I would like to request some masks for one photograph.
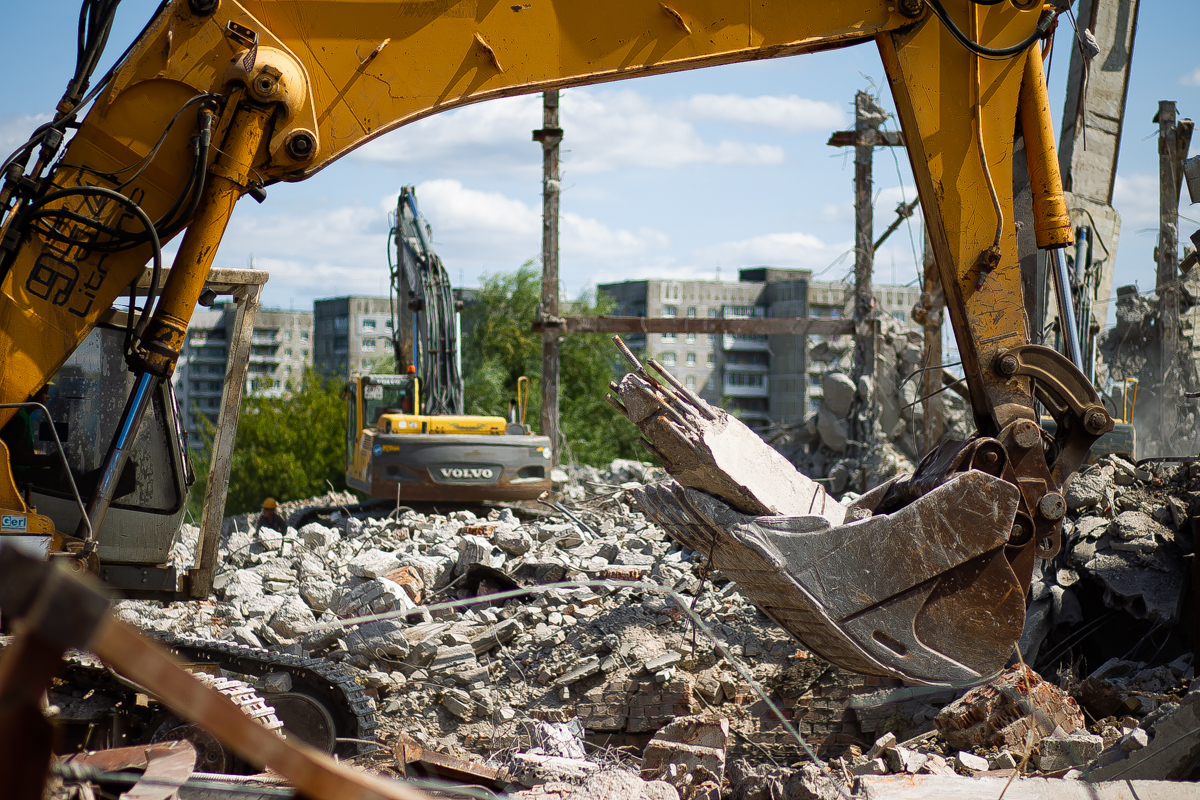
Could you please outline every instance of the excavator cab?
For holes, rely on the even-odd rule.
[[[156,567],[168,561],[186,511],[188,487],[194,482],[173,384],[164,381],[155,394],[131,449],[129,461],[119,477],[115,500],[97,534],[101,576],[121,586],[127,577],[135,588],[175,589],[175,571]],[[134,379],[123,362],[124,329],[99,324],[54,376],[48,401],[49,419],[40,419],[35,432],[39,455],[58,456],[60,442],[67,466],[32,470],[26,489],[37,511],[51,518],[58,531],[76,531],[81,513],[71,485],[72,480],[83,498],[90,498]],[[145,581],[154,572],[153,584]]]

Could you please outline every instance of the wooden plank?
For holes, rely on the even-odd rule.
[[[903,134],[897,131],[882,131],[874,130],[865,132],[853,131],[841,131],[833,133],[827,143],[830,146],[842,147],[847,146],[905,146]]]
[[[1118,781],[1102,783],[1089,783],[1085,781],[1041,778],[1017,778],[1004,793],[1005,800],[1200,800],[1200,785],[1173,781]],[[997,800],[1009,780],[1000,777],[972,778],[961,776],[890,775],[865,777],[860,780],[866,800]]]
[[[677,333],[755,335],[840,335],[853,333],[854,327],[852,320],[794,318],[763,318],[741,319],[709,318],[660,318],[608,316],[582,317],[565,317],[561,329],[566,333]],[[550,326],[534,322],[535,330]]]
[[[195,556],[195,567],[188,572],[188,594],[195,599],[206,599],[212,590],[233,454],[255,319],[264,285],[259,283],[238,289],[235,293],[238,305],[226,371],[221,404],[213,447]]]
[[[559,212],[560,198],[559,149],[562,133],[559,123],[559,91],[555,89],[543,93],[543,128],[533,132],[533,138],[541,143],[543,150],[543,189],[542,304],[539,316],[555,320],[559,314]],[[551,466],[559,463],[560,442],[559,381],[560,331],[554,326],[541,327],[542,349],[542,392],[541,431],[551,442]]]

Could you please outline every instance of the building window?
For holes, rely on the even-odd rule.
[[[764,378],[763,374],[735,372],[726,373],[726,381],[730,386],[761,387],[764,385]]]
[[[669,366],[674,366],[676,362],[676,356],[674,352],[668,352],[662,354],[662,361],[664,365]]]
[[[284,367],[284,374],[290,376],[292,373],[292,366],[288,365]]]
[[[309,332],[306,330],[300,332],[300,337],[301,341],[309,341]]]
[[[676,318],[678,315],[678,307],[674,305],[663,305],[663,318]]]
[[[289,358],[293,357],[293,352],[291,348],[285,348],[285,356]]]
[[[365,351],[374,351],[376,348],[376,339],[362,339],[362,349]]]
[[[693,351],[686,354],[686,364],[689,366],[696,366],[696,355]]]
[[[309,355],[309,350],[307,349],[303,349],[302,352],[302,358],[307,359]]]
[[[689,344],[694,344],[696,341],[696,333],[688,333],[686,336],[686,342]]]
[[[385,328],[389,330],[393,328],[393,320],[389,318],[389,319],[385,320]]]
[[[694,389],[696,384],[695,376],[689,375],[685,379],[685,386],[690,389]]]
[[[697,314],[697,309],[694,307],[689,307],[687,310],[687,318],[696,318]]]
[[[896,311],[891,315],[897,320],[903,322],[906,318],[906,314],[902,311]]]
[[[338,317],[333,320],[334,332],[344,332],[348,330],[349,319],[346,317]]]
[[[284,337],[285,341],[291,341],[292,339],[292,332],[289,330],[284,332]]]
[[[841,309],[837,308],[831,308],[830,311],[830,317],[833,319],[840,319],[841,315]]]
[[[662,336],[662,341],[667,342],[676,342],[676,333],[663,333]]]
[[[710,352],[706,356],[706,363],[709,367],[714,365],[714,354]]]
[[[362,329],[365,331],[374,331],[376,328],[376,320],[372,319],[364,319],[361,321]]]

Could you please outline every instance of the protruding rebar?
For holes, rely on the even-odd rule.
[[[672,374],[653,358],[648,358],[647,363],[670,383],[684,398],[690,404],[708,420],[714,420],[718,417],[711,408],[691,390],[689,389]]]
[[[617,398],[610,394],[604,395],[604,399],[620,413],[624,416],[628,417],[628,412],[625,406]]]
[[[617,347],[622,356],[632,365],[635,371],[639,373],[643,371],[642,365],[620,336],[614,334],[611,339]]]

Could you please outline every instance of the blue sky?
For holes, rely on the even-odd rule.
[[[643,277],[735,277],[739,267],[762,264],[811,268],[825,279],[842,279],[852,263],[844,255],[853,236],[853,165],[848,154],[825,145],[831,131],[850,127],[854,91],[887,85],[876,49],[868,45],[828,53],[718,68],[563,91],[562,279],[569,297],[600,282]],[[540,149],[529,133],[542,125],[540,95],[471,106],[420,122],[361,149],[304,183],[273,186],[266,204],[240,203],[217,257],[218,266],[243,267],[251,260],[272,273],[264,299],[270,306],[306,308],[314,298],[352,293],[386,294],[386,218],[402,185],[415,184],[437,246],[455,282],[476,286],[484,273],[512,270],[540,253]],[[1150,123],[1160,99],[1178,100],[1180,115],[1200,117],[1200,51],[1194,46],[1200,7],[1192,0],[1142,2],[1115,201],[1123,221],[1115,284],[1153,288],[1157,215],[1157,126]],[[9,80],[0,85],[0,146],[7,154],[55,105],[73,68],[77,2],[45,0],[6,9],[0,51]],[[876,231],[890,222],[895,205],[915,192],[904,153],[882,148],[876,155]],[[907,283],[915,278],[914,256],[922,237],[916,223],[901,228],[877,257],[876,281]],[[123,0],[109,46],[110,61],[135,36],[157,4],[148,0]],[[1051,105],[1056,118],[1062,114],[1067,47],[1059,47],[1051,69]],[[1181,213],[1200,221],[1200,207],[1191,208],[1185,189]],[[1180,224],[1183,241],[1198,225],[1186,219]],[[1060,38],[1072,32],[1064,17]],[[893,107],[885,89],[882,104]]]

